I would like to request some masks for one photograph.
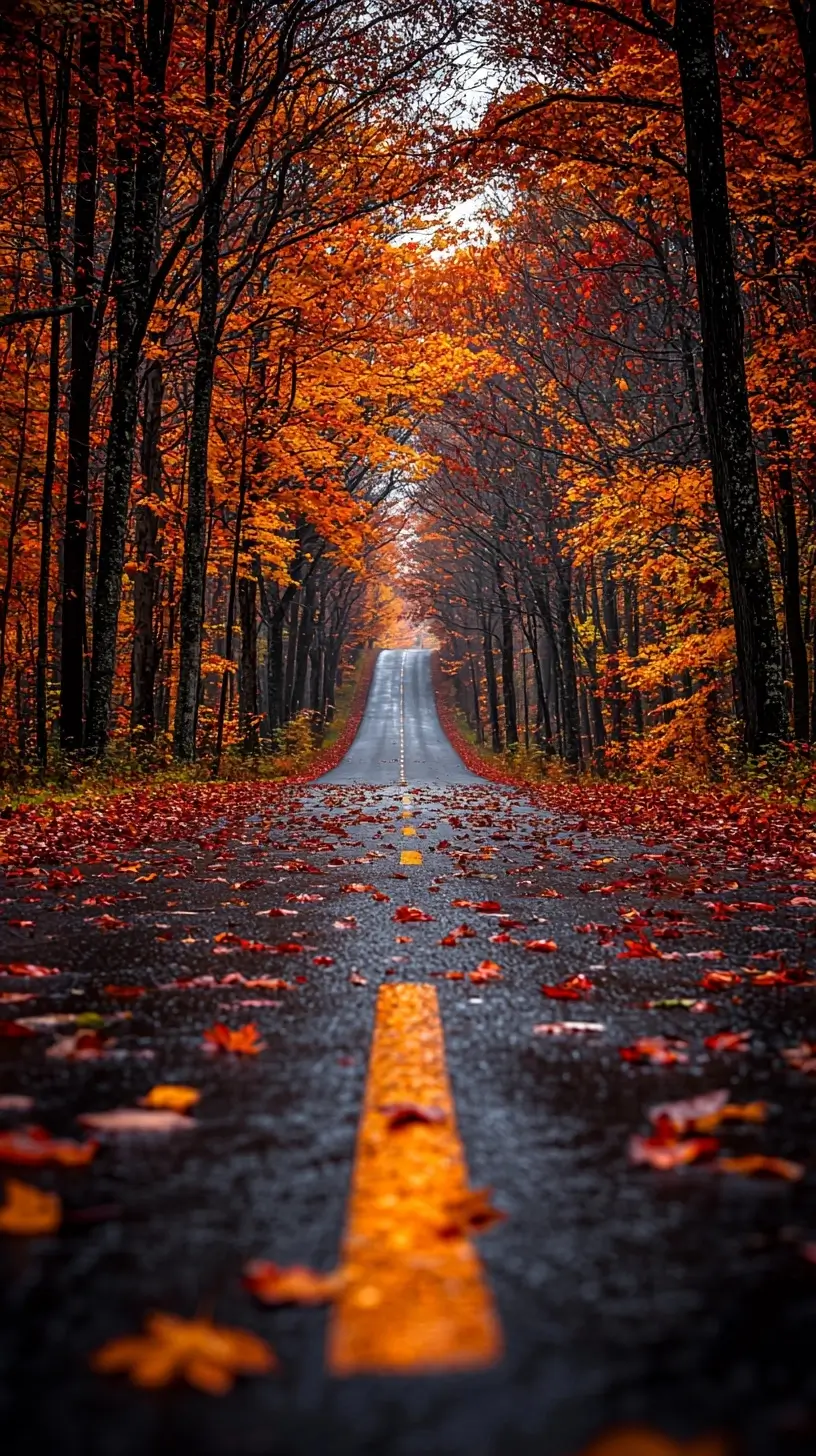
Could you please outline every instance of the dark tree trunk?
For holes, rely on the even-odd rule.
[[[289,721],[292,715],[292,700],[299,631],[300,609],[300,600],[298,596],[293,596],[289,611],[287,648],[284,681],[284,721]]]
[[[483,655],[484,655],[488,709],[491,731],[491,745],[493,753],[500,753],[502,746],[499,712],[497,684],[493,652],[492,629],[489,620],[486,616],[482,623]]]
[[[116,304],[116,371],[112,397],[94,609],[91,677],[85,743],[90,756],[100,757],[106,747],[116,664],[118,628],[138,403],[138,375],[142,342],[150,314],[151,279],[164,179],[165,127],[163,102],[167,64],[174,25],[174,0],[149,0],[147,7],[146,44],[141,60],[152,104],[147,108],[145,97],[140,98],[144,129],[136,140],[133,131],[133,59],[119,36],[118,49],[122,132],[117,147],[117,191],[113,246],[116,250],[116,277],[112,286]]]
[[[557,568],[555,588],[555,617],[561,669],[561,724],[563,735],[563,755],[566,763],[575,768],[580,766],[581,760],[578,695],[571,604],[571,571],[565,563],[560,562]]]
[[[9,609],[13,584],[17,536],[24,499],[23,479],[29,419],[31,368],[31,351],[26,349],[26,365],[23,383],[23,405],[19,428],[19,438],[6,542],[6,558],[3,585],[0,594],[0,707],[2,702],[6,670],[6,647]]]
[[[484,743],[484,732],[481,715],[479,689],[473,654],[470,650],[468,654],[473,707],[473,717],[479,745]]]
[[[806,642],[802,619],[800,562],[793,480],[790,458],[790,437],[786,426],[777,426],[773,432],[779,455],[778,469],[779,513],[782,530],[782,551],[781,556],[783,597],[787,642],[790,659],[793,693],[793,726],[795,738],[800,741],[809,740],[809,674]]]
[[[314,611],[315,589],[311,579],[306,582],[301,610],[291,702],[291,717],[296,716],[304,706],[307,670],[309,663],[309,655],[315,630]]]
[[[518,744],[517,701],[516,701],[513,628],[512,617],[501,564],[497,561],[495,567],[496,580],[499,599],[501,627],[501,664],[506,746],[512,748]]]
[[[64,752],[77,752],[82,748],[85,684],[86,616],[86,575],[89,472],[93,385],[98,342],[98,325],[93,316],[94,269],[97,196],[100,47],[99,22],[89,18],[83,23],[80,41],[79,68],[82,87],[77,124],[77,167],[73,230],[73,287],[75,301],[81,305],[71,314],[71,352],[68,411],[68,447],[63,560],[62,633],[60,699],[60,742]]]
[[[683,104],[687,165],[703,351],[703,395],[714,491],[728,567],[735,628],[738,666],[748,752],[757,753],[785,737],[786,717],[778,633],[760,499],[745,373],[742,313],[736,277],[729,209],[720,88],[715,45],[714,0],[677,0],[673,36],[678,58]]]
[[[281,728],[283,723],[283,621],[284,609],[280,601],[280,591],[276,586],[270,593],[270,612],[267,624],[267,699],[270,736],[274,743],[277,730]]]
[[[241,638],[239,674],[239,698],[240,728],[243,751],[248,754],[257,754],[260,750],[258,714],[257,631],[257,583],[254,578],[241,576],[238,586]]]
[[[617,595],[617,585],[614,573],[614,562],[611,554],[607,554],[603,572],[603,609],[607,656],[606,680],[613,741],[622,742],[624,735],[623,706],[622,700],[623,692],[619,667],[620,639],[620,626]]]
[[[631,662],[637,662],[640,649],[640,633],[638,596],[636,583],[629,581],[624,584],[624,611],[627,654]],[[632,688],[630,695],[630,702],[635,732],[642,737],[644,730],[644,719],[642,698],[639,688]]]
[[[794,19],[802,55],[805,80],[805,87],[811,135],[812,147],[811,155],[816,158],[816,3],[812,0],[790,0],[790,6]]]
[[[161,518],[152,502],[163,498],[160,440],[164,384],[161,363],[156,361],[149,366],[145,379],[145,403],[142,442],[142,472],[147,502],[138,504],[135,513],[135,539],[138,569],[134,581],[133,595],[134,635],[133,642],[131,728],[139,742],[153,742],[155,735],[155,686],[162,646],[156,635],[156,614],[160,572],[161,544],[159,538]]]

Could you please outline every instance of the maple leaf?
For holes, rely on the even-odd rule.
[[[21,1129],[0,1132],[0,1161],[27,1166],[44,1166],[51,1163],[69,1167],[84,1166],[91,1162],[97,1152],[98,1144],[94,1140],[83,1143],[68,1139],[55,1139],[40,1125],[30,1125]]]
[[[389,1129],[394,1130],[414,1124],[440,1124],[446,1121],[446,1115],[443,1109],[435,1106],[429,1106],[410,1101],[402,1101],[384,1104],[377,1109],[385,1116]]]
[[[700,986],[704,989],[712,990],[728,988],[742,981],[742,976],[735,972],[727,970],[715,970],[706,972],[699,982]]]
[[[210,1051],[220,1051],[248,1055],[255,1055],[265,1049],[265,1043],[259,1039],[257,1026],[253,1023],[248,1023],[237,1029],[231,1029],[219,1022],[204,1031],[204,1049]]]
[[[619,1049],[619,1054],[624,1061],[637,1063],[644,1062],[660,1065],[670,1065],[687,1062],[688,1058],[683,1050],[688,1044],[680,1039],[661,1036],[641,1037],[631,1045]]]
[[[354,882],[341,887],[342,893],[369,893],[374,892],[375,888],[373,885],[369,884]]]
[[[715,1052],[730,1051],[745,1051],[749,1049],[751,1034],[750,1030],[739,1032],[721,1032],[705,1038],[704,1043],[707,1049]]]
[[[184,1113],[188,1111],[200,1101],[201,1093],[195,1088],[181,1084],[157,1084],[145,1096],[139,1099],[140,1106],[157,1109],[166,1109]]]
[[[503,979],[500,966],[494,961],[487,959],[482,959],[474,970],[469,973],[468,979],[474,984],[484,984],[488,982]]]
[[[561,983],[554,986],[542,985],[540,989],[542,994],[550,999],[573,1000],[585,999],[588,994],[594,989],[594,985],[590,978],[580,973],[566,979]]]
[[[540,952],[547,953],[557,951],[558,947],[556,942],[551,939],[533,939],[526,942],[524,948],[529,951]]]
[[[665,959],[665,954],[654,942],[642,935],[638,939],[624,939],[624,949],[617,953],[617,959],[643,959],[650,958]]]
[[[719,1151],[719,1141],[713,1137],[667,1138],[662,1136],[646,1137],[635,1135],[629,1141],[628,1149],[629,1159],[633,1164],[646,1164],[662,1171],[713,1157]]]
[[[60,969],[31,963],[19,962],[9,962],[0,964],[0,974],[37,979],[49,977],[61,974]]]
[[[485,1232],[496,1224],[505,1220],[507,1215],[492,1204],[492,1188],[482,1188],[468,1191],[445,1203],[445,1221],[439,1231],[444,1238],[464,1237]]]
[[[435,918],[419,908],[411,906],[401,906],[394,913],[392,917],[393,921],[400,923],[408,923],[429,922]]]
[[[209,1394],[222,1395],[232,1389],[236,1376],[266,1374],[278,1369],[278,1360],[271,1347],[259,1337],[247,1331],[216,1325],[206,1318],[187,1320],[157,1311],[146,1318],[144,1334],[113,1339],[97,1350],[91,1359],[91,1368],[98,1373],[127,1373],[132,1383],[145,1388],[157,1388],[181,1379]]]
[[[446,934],[438,943],[442,946],[455,946],[463,939],[476,937],[477,932],[471,928],[466,924],[462,924]]]
[[[305,1266],[296,1265],[284,1267],[262,1260],[252,1260],[243,1269],[243,1284],[254,1296],[264,1303],[272,1305],[293,1304],[297,1305],[316,1306],[332,1302],[338,1298],[346,1282],[345,1272],[341,1269],[325,1274],[316,1272]]]
[[[502,912],[500,902],[493,900],[474,901],[467,899],[457,898],[450,902],[453,908],[468,908],[480,913],[489,914]]]
[[[60,1226],[62,1219],[62,1205],[58,1194],[43,1191],[19,1180],[10,1178],[5,1182],[5,1203],[0,1208],[0,1232],[15,1235],[38,1236],[55,1232]]]

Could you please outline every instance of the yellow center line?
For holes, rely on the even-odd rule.
[[[418,865],[422,864],[422,853],[417,850],[402,850],[400,857],[400,863],[403,865]]]
[[[402,801],[404,805],[412,805],[412,799],[410,794],[406,794],[402,796]]]
[[[402,830],[403,836],[416,836],[416,829],[411,826],[404,826]]]
[[[383,985],[379,991],[364,1106],[360,1124],[343,1254],[346,1283],[329,1319],[327,1363],[332,1374],[346,1376],[363,1372],[430,1373],[492,1365],[502,1353],[501,1330],[480,1259],[471,1240],[463,1234],[450,1234],[448,1208],[468,1192],[468,1178],[464,1150],[455,1124],[455,1111],[446,1069],[443,1032],[435,987],[423,984]],[[393,1108],[407,1103],[427,1110],[435,1120],[392,1127]]]

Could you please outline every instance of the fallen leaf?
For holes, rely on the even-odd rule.
[[[811,1074],[816,1074],[816,1043],[803,1042],[794,1047],[783,1049],[782,1055],[787,1064],[797,1070]]]
[[[736,972],[725,970],[713,970],[705,973],[699,982],[701,988],[711,990],[724,989],[742,982],[743,977]]]
[[[553,952],[558,950],[557,943],[551,939],[533,939],[526,942],[524,948],[529,951],[538,952]]]
[[[561,983],[552,986],[544,985],[540,986],[541,993],[550,999],[571,1000],[582,1000],[595,988],[592,980],[581,973],[568,978]]]
[[[415,906],[401,906],[394,913],[392,918],[395,922],[404,923],[427,922],[431,921],[435,918]]]
[[[253,1295],[264,1303],[274,1305],[290,1304],[316,1306],[334,1301],[342,1291],[347,1278],[342,1269],[323,1275],[304,1266],[281,1267],[269,1261],[255,1260],[248,1263],[243,1269],[243,1284]]]
[[[542,1035],[557,1035],[587,1033],[602,1033],[605,1029],[605,1023],[575,1021],[573,1022],[561,1021],[537,1024],[533,1028],[533,1034]]]
[[[748,1030],[739,1032],[721,1032],[705,1038],[704,1044],[707,1049],[715,1052],[732,1051],[737,1052],[749,1050],[749,1044],[752,1032]]]
[[[0,1161],[27,1166],[44,1166],[48,1164],[55,1164],[68,1167],[83,1166],[91,1162],[99,1146],[94,1140],[83,1143],[68,1139],[54,1139],[42,1126],[30,1125],[18,1130],[0,1132]]]
[[[639,1038],[634,1044],[619,1049],[619,1054],[624,1061],[637,1063],[644,1062],[659,1065],[670,1065],[687,1062],[688,1058],[683,1051],[687,1043],[681,1039],[657,1036]]]
[[[492,1188],[484,1188],[468,1191],[445,1204],[445,1213],[446,1221],[440,1229],[440,1234],[444,1237],[464,1237],[485,1232],[496,1224],[505,1220],[508,1215],[492,1206]]]
[[[366,986],[368,983],[367,978],[363,976],[357,971],[353,969],[348,979],[350,984],[357,986]]]
[[[87,1061],[99,1059],[115,1046],[115,1039],[102,1037],[97,1029],[81,1029],[70,1035],[58,1038],[46,1051],[46,1056],[53,1059],[76,1061]]]
[[[97,1113],[79,1114],[77,1122],[93,1131],[119,1133],[167,1133],[182,1129],[188,1129],[196,1125],[193,1119],[173,1110],[155,1108],[123,1107]]]
[[[312,962],[315,966],[330,966],[335,964],[334,958],[327,955],[315,955]]]
[[[36,979],[49,977],[62,974],[58,968],[48,967],[32,963],[10,962],[0,964],[0,975],[9,975]]]
[[[98,1373],[126,1373],[134,1385],[149,1388],[165,1386],[177,1379],[183,1379],[196,1388],[213,1395],[223,1395],[231,1389],[238,1374],[259,1375],[268,1373],[278,1368],[277,1358],[270,1346],[256,1335],[239,1329],[217,1326],[207,1319],[184,1320],[164,1313],[153,1313],[145,1320],[145,1334],[112,1339],[91,1357],[91,1368]]]
[[[44,1191],[16,1179],[8,1179],[5,1184],[5,1204],[0,1207],[0,1232],[17,1235],[38,1236],[55,1232],[60,1226],[62,1218],[61,1200],[57,1194]]]
[[[372,884],[354,882],[341,887],[341,893],[369,893],[374,892],[375,888]]]
[[[103,988],[106,995],[120,999],[135,999],[145,995],[145,988],[138,986],[131,986],[112,984],[108,984]]]
[[[160,1084],[155,1086],[143,1097],[139,1099],[139,1105],[146,1108],[171,1110],[178,1112],[186,1112],[200,1101],[201,1093],[195,1088],[181,1084]]]
[[[389,1130],[396,1130],[412,1124],[442,1124],[446,1119],[446,1113],[437,1106],[428,1106],[410,1101],[403,1101],[381,1105],[379,1111],[386,1117]]]
[[[781,1158],[756,1154],[743,1156],[720,1158],[717,1166],[723,1172],[749,1176],[764,1174],[790,1181],[799,1181],[804,1175],[805,1169],[802,1164]]]
[[[665,1138],[661,1136],[645,1137],[636,1134],[630,1138],[628,1148],[629,1160],[635,1164],[647,1164],[659,1170],[664,1171],[712,1157],[719,1151],[719,1140],[713,1137]]]
[[[455,946],[463,939],[476,937],[477,932],[471,928],[466,924],[462,924],[444,936],[439,943],[442,946]]]
[[[649,958],[666,959],[665,955],[656,944],[642,935],[636,939],[625,939],[624,944],[624,949],[617,953],[617,959],[636,959]]]
[[[231,1029],[219,1022],[204,1031],[204,1049],[210,1051],[222,1051],[247,1055],[255,1055],[265,1049],[265,1043],[258,1038],[257,1024],[248,1023],[237,1029]]]
[[[684,1441],[677,1441],[658,1431],[643,1427],[619,1427],[600,1436],[581,1452],[581,1456],[727,1456],[727,1445],[718,1436],[706,1436]]]

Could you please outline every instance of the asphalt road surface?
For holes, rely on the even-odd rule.
[[[738,968],[769,944],[768,911],[711,915],[721,898],[773,904],[773,946],[798,943],[810,912],[773,887],[693,888],[654,843],[600,839],[467,772],[442,733],[433,704],[427,653],[382,653],[361,731],[342,765],[318,785],[282,790],[229,839],[191,824],[176,839],[91,862],[72,850],[82,883],[59,883],[49,867],[4,881],[0,961],[60,966],[59,978],[2,977],[0,991],[34,998],[0,1005],[3,1019],[99,1012],[116,1044],[87,1062],[45,1055],[70,1022],[0,1039],[0,1095],[30,1095],[33,1112],[0,1111],[0,1129],[34,1120],[57,1136],[82,1137],[76,1114],[134,1105],[154,1083],[185,1082],[203,1091],[192,1128],[166,1135],[106,1136],[88,1168],[7,1171],[61,1192],[67,1217],[60,1233],[39,1238],[1,1237],[0,1450],[22,1456],[521,1456],[577,1456],[605,1431],[635,1422],[682,1441],[715,1432],[746,1456],[816,1452],[816,1268],[803,1251],[816,1241],[810,1077],[785,1064],[780,1051],[813,1036],[813,989],[789,986],[711,992],[709,1012],[678,1005],[646,1009],[648,999],[696,1001],[706,966]],[[507,1219],[472,1241],[504,1350],[478,1370],[335,1375],[326,1365],[326,1308],[264,1308],[241,1286],[242,1265],[257,1257],[330,1271],[340,1259],[379,992],[394,983],[436,988],[455,1115],[472,1188],[488,1187]],[[241,1382],[220,1400],[181,1386],[149,1393],[89,1369],[89,1355],[107,1340],[136,1331],[153,1308],[256,1331],[276,1348],[281,1372]],[[768,1123],[724,1126],[723,1151],[772,1154],[807,1166],[801,1181],[724,1174],[709,1162],[663,1172],[628,1161],[629,1137],[648,1132],[649,1107],[723,1088],[733,1103],[768,1102]],[[204,1028],[255,1021],[267,1048],[257,1057],[202,1052]],[[640,1065],[621,1059],[620,1048],[657,1034],[686,1041],[685,1062]],[[620,917],[639,915],[671,955],[621,959]],[[579,973],[594,983],[584,1000],[547,999],[541,991]],[[601,1024],[603,1031],[555,1036],[532,1031],[540,1023],[581,1019]],[[723,1030],[753,1032],[743,1051],[708,1051],[703,1039]],[[274,955],[246,945],[303,942],[304,950]],[[244,983],[277,975],[292,986],[276,993]],[[449,947],[438,942],[464,922],[477,933]],[[432,920],[394,922],[400,906],[420,909]],[[469,975],[485,959],[499,966],[500,980]],[[132,1001],[104,991],[109,984],[143,989]],[[432,1136],[410,1121],[392,1137]],[[529,940],[555,940],[557,951],[533,953]]]

